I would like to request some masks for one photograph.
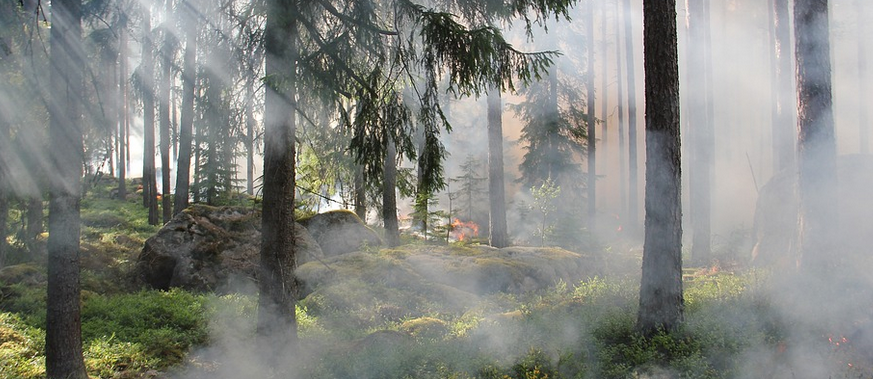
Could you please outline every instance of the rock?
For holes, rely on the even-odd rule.
[[[165,289],[176,287],[199,291],[232,291],[237,286],[257,279],[261,239],[260,226],[260,212],[246,207],[213,207],[202,205],[195,205],[182,212],[165,225],[158,233],[147,240],[137,261],[136,272],[139,279],[152,288]],[[302,264],[312,259],[320,259],[322,254],[318,245],[301,225],[297,225],[295,230],[298,239],[297,264]]]
[[[381,238],[371,229],[365,225],[355,213],[347,210],[336,210],[315,215],[298,221],[305,226],[321,248],[325,256],[334,256],[358,251],[367,246],[380,246],[382,242]]]
[[[798,257],[796,251],[797,243],[798,207],[796,187],[796,172],[779,172],[761,190],[756,207],[753,235],[755,244],[752,253],[753,263],[761,265],[774,265],[780,267],[792,267],[796,265]],[[834,251],[840,251],[840,259],[844,261],[850,259],[866,259],[869,246],[873,245],[873,223],[868,222],[873,214],[873,201],[870,200],[869,189],[873,187],[873,155],[853,155],[837,156],[837,177],[838,182],[837,197],[834,201],[840,220]]]

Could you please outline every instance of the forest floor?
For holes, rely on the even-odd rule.
[[[397,250],[370,248],[368,264],[373,273],[313,290],[296,307],[301,348],[271,371],[258,364],[263,347],[254,344],[257,295],[251,291],[220,295],[173,290],[164,292],[139,288],[131,273],[144,241],[158,230],[146,223],[146,213],[135,194],[124,200],[109,199],[110,185],[93,187],[82,204],[82,328],[87,369],[93,378],[644,378],[873,378],[873,324],[870,310],[857,305],[870,290],[853,288],[847,307],[834,303],[830,312],[818,312],[822,306],[799,306],[805,291],[792,291],[799,286],[775,279],[774,270],[747,267],[739,262],[685,270],[685,321],[679,330],[644,339],[634,331],[638,297],[640,246],[616,244],[603,250],[611,269],[603,275],[527,293],[494,293],[474,295],[461,306],[440,300],[430,285],[399,285],[378,269],[395,265]],[[45,272],[45,237],[26,244],[13,237],[7,266],[0,271],[0,378],[44,378]],[[432,246],[418,241],[404,250],[428,249]],[[741,246],[720,246],[726,251],[742,250]]]

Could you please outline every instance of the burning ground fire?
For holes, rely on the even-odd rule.
[[[479,226],[475,223],[471,221],[464,222],[457,218],[454,218],[451,224],[451,235],[459,241],[464,241],[468,239],[473,237],[477,237],[479,232]]]

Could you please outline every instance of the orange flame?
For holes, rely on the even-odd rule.
[[[459,241],[464,241],[466,238],[478,236],[479,230],[479,226],[475,223],[471,221],[465,222],[462,221],[455,217],[451,224],[452,232]]]

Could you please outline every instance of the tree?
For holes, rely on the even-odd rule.
[[[627,157],[625,149],[625,133],[624,110],[625,99],[624,90],[623,71],[621,53],[623,42],[621,38],[622,21],[621,14],[621,1],[615,0],[615,6],[616,22],[615,26],[616,44],[617,97],[618,129],[617,127],[619,156],[619,183],[620,219],[624,219],[628,216],[627,203],[627,180],[628,178],[626,161]]]
[[[836,242],[835,233],[838,220],[836,212],[838,199],[836,191],[836,149],[833,115],[828,13],[828,0],[794,0],[796,64],[798,129],[797,163],[798,167],[799,219],[799,243],[801,268],[809,272],[827,272],[836,260],[829,256]]]
[[[689,129],[691,145],[690,147],[691,159],[689,191],[692,229],[692,258],[699,263],[707,263],[711,256],[711,183],[715,144],[714,137],[714,127],[708,118],[710,105],[707,100],[708,92],[712,90],[707,80],[709,53],[706,28],[710,21],[706,9],[705,0],[686,0],[689,41],[688,66],[688,95],[689,101],[687,113],[691,124]]]
[[[637,116],[634,47],[633,38],[633,21],[631,15],[632,12],[630,0],[623,0],[623,14],[625,38],[624,44],[625,48],[627,80],[628,132],[628,174],[629,178],[628,185],[628,208],[627,219],[628,229],[635,234],[637,229],[638,221],[638,187],[637,132]]]
[[[297,342],[296,302],[297,296],[294,204],[295,192],[295,143],[297,102],[298,24],[301,10],[300,3],[294,0],[268,0],[265,33],[265,82],[266,86],[264,124],[265,134],[262,233],[262,243],[260,257],[257,335],[259,346],[272,351],[267,359],[270,366],[275,366],[280,355],[296,348]]]
[[[595,59],[594,48],[595,44],[594,31],[594,16],[595,8],[593,0],[588,2],[587,23],[587,39],[588,43],[587,54],[587,81],[586,85],[587,89],[587,116],[586,120],[588,137],[587,136],[588,146],[587,156],[588,166],[587,176],[588,226],[589,230],[593,230],[596,226],[596,150],[595,95],[594,82],[595,84],[594,69],[594,63]]]
[[[867,99],[867,91],[869,75],[867,71],[867,56],[868,52],[866,38],[858,37],[857,49],[858,59],[858,98],[863,101]],[[869,116],[867,107],[863,105],[859,107],[859,150],[861,154],[869,154],[870,150],[870,130]],[[868,7],[867,2],[860,0],[855,0],[855,8],[859,30],[857,36],[863,36],[868,35],[868,28],[867,24],[868,16]]]
[[[52,2],[52,16],[50,65],[51,97],[49,102],[50,120],[49,136],[51,143],[50,156],[57,171],[52,173],[51,198],[49,208],[48,269],[46,324],[46,373],[48,378],[87,378],[84,363],[81,336],[79,266],[80,202],[84,155],[80,98],[83,91],[84,58],[81,54],[82,37],[81,16],[81,0]]]
[[[492,87],[487,93],[487,117],[488,123],[487,127],[488,141],[488,179],[490,214],[489,235],[489,242],[491,246],[501,248],[509,245],[509,240],[506,219],[506,213],[503,154],[502,107],[500,92],[496,87]]]
[[[127,28],[128,14],[119,9],[118,32],[119,36],[118,61],[118,100],[120,103],[117,109],[118,120],[116,144],[118,176],[118,198],[125,199],[127,195],[126,179],[127,171],[127,160],[124,153],[127,149],[127,132],[129,129],[129,107],[128,92],[127,47]]]
[[[645,236],[637,329],[645,335],[651,335],[660,330],[674,330],[683,319],[682,269],[681,185],[679,97],[679,80],[675,0],[660,1],[644,0],[644,50],[646,117],[646,159]]]
[[[164,224],[172,218],[172,203],[170,195],[171,178],[170,173],[170,132],[171,128],[170,115],[170,93],[174,78],[172,68],[174,62],[175,48],[175,38],[170,26],[171,22],[170,18],[173,8],[173,0],[166,0],[165,9],[165,18],[162,27],[163,40],[160,51],[161,65],[161,82],[158,88],[160,137],[160,149],[162,176],[162,188],[161,192],[162,206],[162,217]]]
[[[144,143],[143,158],[143,204],[148,210],[148,221],[150,225],[158,225],[157,194],[155,160],[155,115],[154,54],[151,25],[151,6],[147,3],[142,5],[142,60],[139,73],[142,84],[143,119],[143,139]]]
[[[454,196],[463,198],[462,207],[459,211],[466,211],[466,220],[471,221],[474,219],[473,214],[474,210],[479,203],[480,198],[484,192],[481,187],[486,178],[479,175],[480,161],[469,153],[460,167],[461,171],[461,175],[451,180],[453,182],[459,182],[460,186]]]
[[[394,247],[399,245],[399,228],[397,216],[396,199],[396,160],[397,156],[394,140],[389,140],[384,160],[383,193],[382,211],[383,215],[383,225],[385,229],[386,243],[389,247]]]
[[[185,37],[186,43],[182,75],[183,89],[180,121],[176,181],[173,214],[177,215],[188,207],[189,201],[191,159],[192,154],[193,138],[194,104],[196,76],[196,62],[197,42],[200,18],[197,6],[196,0],[186,0],[183,4],[187,21],[185,25]]]

